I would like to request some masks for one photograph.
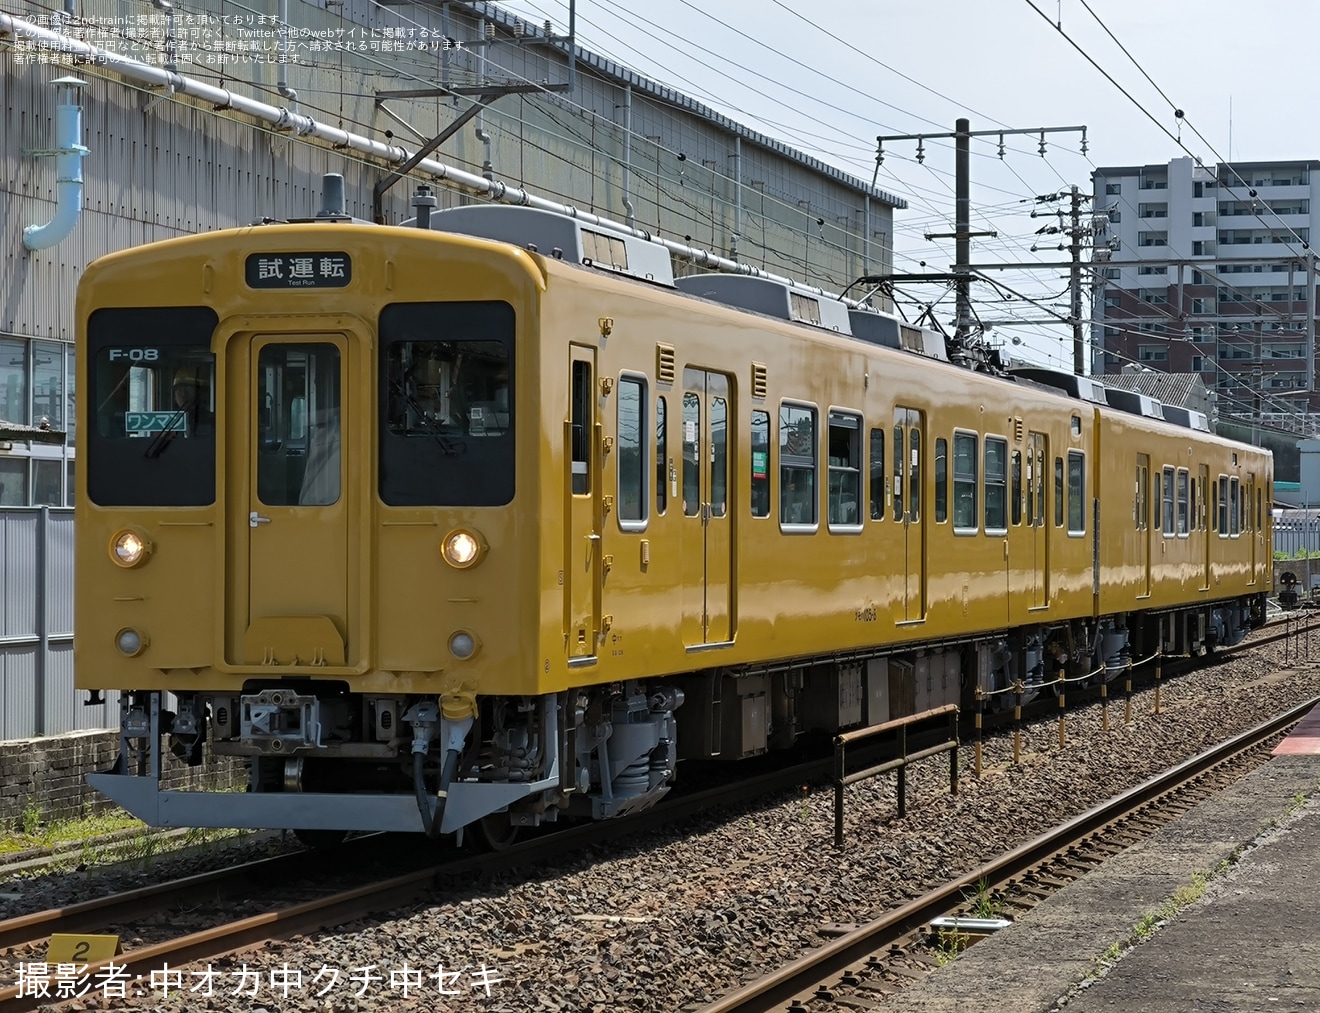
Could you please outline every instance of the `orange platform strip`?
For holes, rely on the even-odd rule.
[[[1272,751],[1272,755],[1311,755],[1320,754],[1320,705],[1310,711],[1290,734]]]

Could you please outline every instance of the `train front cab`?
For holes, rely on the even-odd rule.
[[[430,732],[427,783],[434,787],[448,723],[470,727],[481,695],[511,697],[537,692],[537,527],[517,519],[516,473],[529,491],[537,484],[536,412],[514,409],[522,376],[537,377],[536,305],[543,278],[528,257],[453,236],[328,225],[277,227],[189,239],[106,258],[90,269],[80,292],[79,420],[89,451],[79,457],[77,683],[82,690],[121,690],[121,756],[116,769],[89,778],[95,788],[155,825],[419,830],[422,826],[406,765],[412,733]],[[204,750],[246,758],[251,770],[248,794],[161,790],[163,736],[194,761]],[[441,829],[448,831],[560,782],[557,753],[538,777],[513,785],[465,780],[452,786]],[[337,287],[264,289],[251,283],[254,256],[289,271],[297,248],[318,264],[339,258],[352,280]],[[190,382],[201,411],[184,413],[174,399],[179,381]]]

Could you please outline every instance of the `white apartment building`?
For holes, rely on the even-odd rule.
[[[1314,431],[1320,423],[1320,395],[1311,393],[1315,371],[1315,258],[1310,246],[1314,214],[1320,215],[1320,161],[1238,162],[1208,166],[1186,156],[1158,165],[1098,168],[1093,174],[1095,218],[1093,373],[1115,373],[1130,363],[1166,372],[1199,374],[1216,396],[1221,417],[1257,418],[1290,431]]]

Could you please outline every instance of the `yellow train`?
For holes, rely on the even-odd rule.
[[[121,691],[121,761],[92,784],[151,824],[448,833],[480,824],[494,838],[571,813],[602,819],[650,806],[669,789],[680,757],[741,758],[790,745],[801,733],[877,723],[1022,681],[1028,690],[1061,671],[1110,677],[1139,654],[1194,652],[1234,642],[1261,619],[1270,578],[1271,456],[1216,437],[1193,412],[1180,418],[1086,379],[1032,371],[1000,377],[953,366],[925,335],[892,318],[759,276],[710,275],[674,279],[668,250],[635,234],[528,207],[471,206],[438,213],[420,227],[379,227],[334,216],[174,239],[101,258],[79,284],[76,663],[79,688]],[[164,748],[199,763],[207,752],[248,759],[249,793],[163,791],[158,778]]]

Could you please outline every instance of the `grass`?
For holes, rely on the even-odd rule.
[[[29,804],[23,811],[13,832],[0,834],[0,854],[9,854],[28,850],[45,848],[97,838],[117,831],[144,826],[139,820],[121,812],[116,812],[46,823],[42,821],[39,808]]]
[[[127,813],[119,811],[43,823],[39,808],[29,804],[16,822],[16,829],[9,833],[0,833],[0,855],[73,845],[43,868],[47,871],[59,871],[78,867],[124,862],[150,863],[155,857],[168,852],[208,845],[243,835],[248,831],[214,828],[190,828],[182,836],[165,837],[163,831],[149,827]],[[104,840],[111,834],[119,834],[115,840]]]

